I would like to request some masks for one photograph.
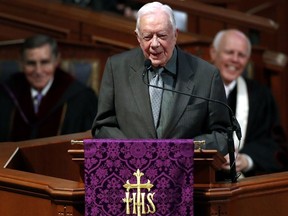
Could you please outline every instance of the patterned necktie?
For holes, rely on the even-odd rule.
[[[155,127],[157,128],[157,126],[159,119],[160,110],[161,106],[163,89],[161,89],[150,86],[149,88],[150,98],[152,109],[153,116],[154,122]],[[157,86],[161,88],[163,88],[163,81],[161,75],[161,71],[162,73],[163,69],[159,69],[159,71],[154,74],[153,77],[150,82],[150,85]]]
[[[35,97],[34,109],[35,113],[38,113],[40,104],[43,96],[42,95],[41,93],[38,93]]]

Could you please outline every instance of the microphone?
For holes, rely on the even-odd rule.
[[[144,63],[145,69],[142,75],[144,78],[146,72],[147,74],[149,70],[150,71],[152,68],[152,63],[150,59],[146,59]]]
[[[232,183],[238,182],[237,181],[237,175],[236,170],[235,157],[234,152],[235,154],[235,149],[233,137],[234,130],[239,141],[242,137],[241,129],[240,125],[233,112],[233,111],[230,106],[229,106],[225,103],[221,101],[209,98],[199,96],[182,92],[175,90],[165,88],[150,84],[145,81],[145,75],[152,69],[153,71],[152,64],[152,63],[150,59],[146,59],[144,63],[145,70],[143,71],[142,76],[142,80],[144,84],[150,87],[161,89],[167,91],[173,92],[179,94],[204,100],[210,102],[214,102],[222,105],[228,109],[229,111],[229,115],[230,119],[231,127],[228,128],[228,150],[230,162],[230,176]]]

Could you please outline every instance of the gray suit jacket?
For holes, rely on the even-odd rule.
[[[145,58],[140,47],[111,57],[107,61],[100,88],[98,112],[92,127],[92,133],[95,138],[137,139],[148,138],[154,139],[157,138],[156,131],[153,122],[148,86],[143,83],[142,75],[145,70],[144,65]],[[179,94],[175,94],[173,106],[165,127],[162,139],[181,139],[192,138],[195,140],[206,140],[206,149],[215,149],[225,154],[227,153],[227,138],[226,129],[230,125],[228,109],[221,104]],[[226,99],[223,84],[218,71],[214,66],[190,54],[184,52],[177,46],[177,74],[175,90],[203,97],[221,101],[226,103]]]

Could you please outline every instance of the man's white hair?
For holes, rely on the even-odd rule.
[[[151,13],[155,13],[161,11],[165,12],[169,17],[169,20],[172,26],[174,32],[176,29],[176,24],[174,15],[173,11],[169,5],[163,4],[159,2],[150,2],[152,3],[148,3],[141,7],[137,13],[136,29],[135,30],[137,34],[139,34],[140,28],[140,18],[145,15]]]

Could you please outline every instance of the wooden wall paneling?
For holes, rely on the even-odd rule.
[[[208,5],[204,4],[194,1],[190,1],[188,5],[186,1],[164,0],[160,0],[160,2],[170,5],[174,9],[187,12],[189,16],[190,15],[199,16],[203,18],[207,18],[224,22],[225,23],[231,23],[236,24],[239,26],[244,26],[256,29],[264,32],[267,31],[273,32],[278,29],[278,24],[272,20],[260,17],[259,16],[247,15],[242,12],[232,10]],[[138,2],[147,3],[145,0],[134,0]]]
[[[288,18],[287,14],[288,2],[287,0],[278,0],[279,4],[277,7],[276,12],[277,16],[276,20],[280,23],[281,23],[279,31],[279,34],[278,34],[276,39],[277,43],[277,51],[284,52],[287,56],[288,54],[288,42],[287,38],[288,34],[288,30],[287,25],[288,27]],[[288,106],[287,109],[288,111]]]
[[[117,42],[119,42],[118,46],[124,46],[125,43],[129,48],[137,46],[138,44],[133,28],[132,28],[128,30],[124,30],[120,27],[116,25],[108,25],[111,27],[105,27],[88,23],[83,23],[82,30],[83,28],[83,33],[88,37],[90,37],[91,42],[97,42],[97,36],[98,36],[99,41],[102,37],[107,39],[106,44],[109,40],[113,41],[111,45],[117,45]],[[127,25],[131,27],[135,25],[133,21],[132,23],[128,24],[127,22]],[[96,36],[94,38],[93,40],[93,36]],[[101,41],[105,42],[104,40]],[[116,18],[115,21],[117,20]]]
[[[4,11],[8,13],[14,14],[23,18],[35,20],[55,27],[69,29],[70,33],[69,40],[76,40],[80,42],[82,33],[81,31],[82,19],[89,20],[91,14],[97,17],[92,11],[85,10],[81,8],[74,7],[70,7],[66,5],[58,3],[52,2],[34,1],[28,0],[27,3],[20,0],[16,0],[15,2],[5,1],[4,0],[5,4],[1,3],[0,11]],[[17,10],[14,9],[16,6]]]
[[[70,29],[66,28],[63,28],[53,25],[46,24],[45,22],[40,22],[34,19],[28,19],[5,13],[1,12],[0,13],[0,18],[1,36],[7,39],[11,39],[16,38],[20,35],[26,37],[24,36],[29,36],[32,34],[48,34],[56,38],[69,39]]]
[[[211,36],[212,39],[220,29],[224,29],[226,28],[225,23],[218,21],[210,19],[204,18],[199,18],[198,23],[199,21],[199,34],[204,35]]]
[[[266,71],[270,78],[270,87],[274,97],[277,103],[280,114],[281,122],[284,128],[286,135],[288,135],[288,114],[287,110],[288,104],[287,94],[288,90],[287,83],[288,77],[287,75],[288,67],[287,65],[283,68],[272,65],[265,65]]]

